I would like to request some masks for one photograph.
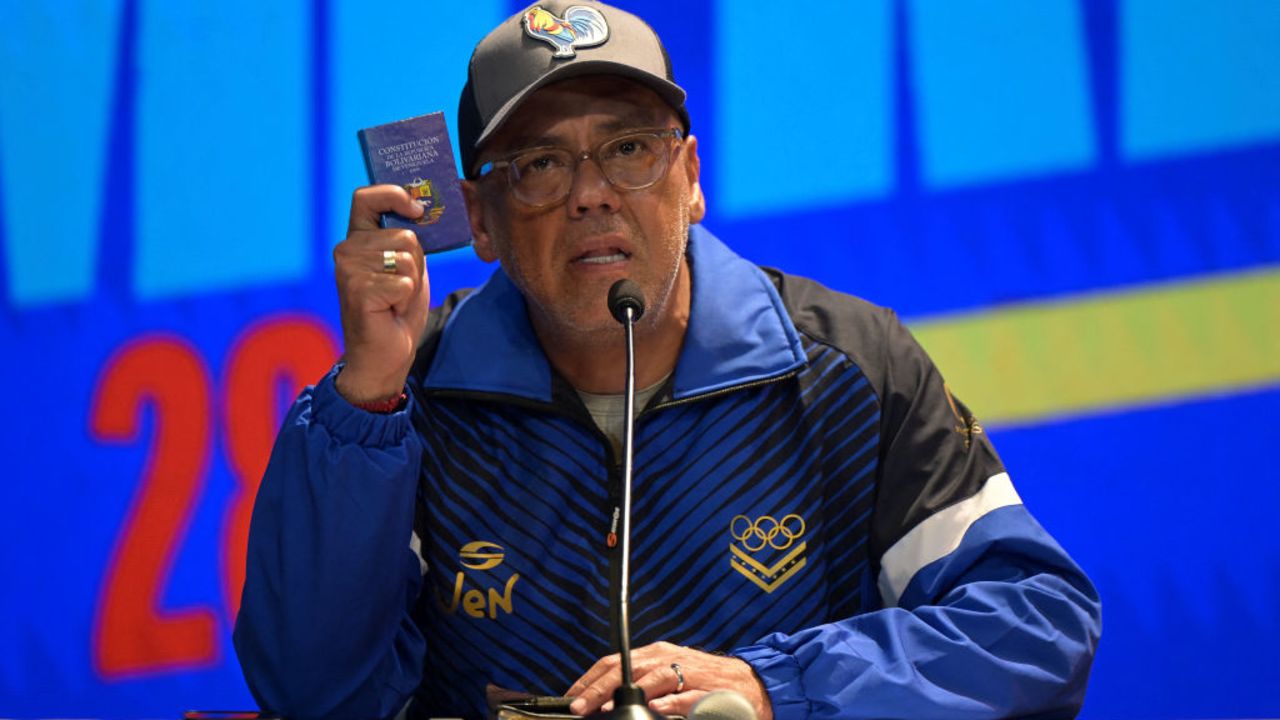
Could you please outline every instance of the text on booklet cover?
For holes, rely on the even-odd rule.
[[[443,113],[437,112],[360,130],[358,134],[371,184],[398,184],[425,208],[421,218],[411,220],[394,213],[384,213],[380,221],[383,228],[407,228],[415,232],[425,252],[430,253],[453,249],[470,244],[470,231],[453,153]]]

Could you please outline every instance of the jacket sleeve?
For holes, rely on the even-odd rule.
[[[891,314],[884,312],[880,346],[885,354],[868,363],[882,403],[879,479],[870,545],[880,609],[790,634],[775,633],[733,653],[751,664],[767,689],[776,718],[982,718],[1018,716],[1072,717],[1079,711],[1101,628],[1099,597],[1087,577],[1025,509],[979,423],[951,393],[929,358]]]
[[[261,707],[291,717],[388,717],[400,710],[421,680],[425,641],[409,614],[422,582],[419,557],[410,545],[422,444],[411,427],[411,407],[389,415],[370,414],[350,405],[335,391],[334,380],[340,367],[301,394],[293,406],[276,441],[252,514],[245,585],[233,640],[249,688]]]

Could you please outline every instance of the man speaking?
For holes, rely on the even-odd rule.
[[[355,191],[347,238],[334,250],[345,346],[343,361],[297,400],[279,436],[255,506],[235,644],[250,688],[263,707],[295,717],[484,716],[487,685],[534,693],[576,695],[571,711],[588,715],[608,703],[618,682],[611,603],[619,581],[624,342],[605,300],[616,280],[634,280],[647,304],[636,328],[635,500],[632,533],[631,619],[635,679],[659,714],[684,714],[711,690],[743,693],[761,718],[1073,716],[1080,706],[1100,628],[1099,599],[1087,578],[1026,511],[980,426],[891,312],[790,275],[752,265],[698,224],[705,215],[697,143],[666,53],[652,29],[631,14],[590,0],[547,0],[504,21],[475,47],[457,118],[474,251],[499,267],[483,286],[429,309],[428,267],[413,232],[378,228],[384,211],[416,218],[423,210],[399,186],[379,185]]]

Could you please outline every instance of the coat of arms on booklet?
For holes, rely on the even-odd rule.
[[[361,130],[358,134],[371,184],[398,184],[425,208],[423,216],[412,220],[393,213],[384,213],[380,221],[383,228],[405,228],[414,230],[426,254],[460,248],[470,243],[470,230],[458,175],[443,113],[436,112]]]

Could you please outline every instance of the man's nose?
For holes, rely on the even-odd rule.
[[[620,206],[620,197],[616,188],[610,183],[597,160],[589,155],[580,156],[576,166],[568,200],[570,216],[581,216],[594,211],[616,212]]]

